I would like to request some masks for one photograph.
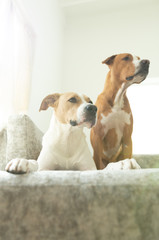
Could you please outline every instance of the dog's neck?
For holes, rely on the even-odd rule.
[[[111,71],[109,71],[109,73],[107,75],[104,87],[103,93],[107,93],[105,95],[107,99],[107,101],[110,105],[112,107],[119,108],[123,108],[124,106],[124,99],[126,96],[126,91],[130,84],[128,83],[123,83],[119,81],[117,81],[113,75],[112,76]]]
[[[51,138],[51,141],[48,141],[51,143],[52,147],[52,148],[58,150],[62,155],[62,153],[66,155],[67,157],[68,155],[70,156],[74,155],[78,150],[79,148],[80,150],[79,145],[83,144],[83,148],[85,146],[86,142],[85,137],[86,139],[84,132],[83,134],[83,129],[82,127],[72,126],[69,124],[64,124],[60,122],[57,118],[55,113],[53,113],[49,128],[45,136]]]

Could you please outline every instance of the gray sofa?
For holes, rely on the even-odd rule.
[[[139,170],[115,171],[108,172],[100,171],[52,171],[36,172],[28,174],[16,175],[8,173],[4,171],[0,171],[0,240],[32,240],[40,239],[47,240],[73,240],[77,239],[86,240],[159,240],[159,155],[151,156],[139,155],[135,157],[143,169]],[[10,118],[7,127],[0,132],[0,161],[2,170],[9,159],[16,157],[37,158],[41,148],[41,143],[42,133],[26,115],[21,115]]]

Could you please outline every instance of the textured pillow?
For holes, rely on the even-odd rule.
[[[5,167],[7,163],[6,159],[6,155],[7,141],[7,132],[6,128],[4,128],[0,130],[0,170],[4,170]]]
[[[10,117],[8,121],[7,130],[7,143],[6,156],[6,160],[7,162],[14,158],[18,158],[35,159],[35,161],[38,157],[42,147],[42,138],[43,134],[28,116],[23,114],[24,115],[20,114],[21,115],[15,115]]]

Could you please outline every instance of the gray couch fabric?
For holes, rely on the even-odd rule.
[[[0,133],[0,170],[4,170],[7,163],[11,160],[15,158],[37,159],[41,150],[42,144],[42,139],[43,133],[42,133],[28,116],[24,114],[20,114],[18,115],[14,115],[10,117],[9,117],[7,125]]]
[[[4,170],[5,167],[7,163],[6,157],[7,141],[7,132],[6,128],[3,128],[0,132],[0,170]]]
[[[37,240],[76,240],[74,239],[84,240],[158,240],[159,232],[159,169],[145,169],[143,170],[133,170],[105,172],[103,171],[87,171],[83,172],[75,171],[59,171],[37,172],[29,174],[19,175],[15,175],[0,171],[0,239],[7,240]]]

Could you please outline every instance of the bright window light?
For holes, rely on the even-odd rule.
[[[15,114],[27,111],[28,107],[29,100],[30,84],[31,77],[32,59],[32,55],[33,37],[32,30],[28,24],[24,15],[16,0],[1,0],[0,3],[0,66],[0,121],[0,125],[7,119],[10,114]]]
[[[158,108],[159,100],[159,78],[152,79],[148,78],[142,83],[138,85],[134,85],[129,88],[128,91],[128,96],[132,111],[133,115],[134,123],[133,130],[133,134],[132,138],[133,142],[133,153],[136,154],[158,154],[159,152],[159,106]]]

